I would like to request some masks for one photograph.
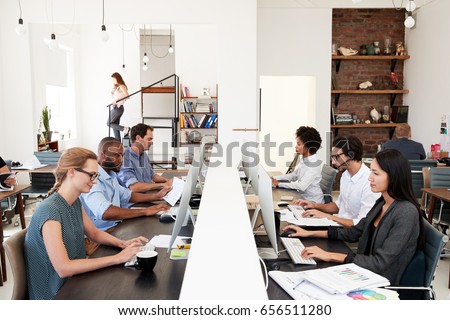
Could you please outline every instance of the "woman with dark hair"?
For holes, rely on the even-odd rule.
[[[108,126],[113,129],[114,135],[117,140],[121,141],[120,131],[124,131],[124,135],[128,134],[130,128],[120,125],[120,119],[124,112],[124,102],[127,100],[122,100],[123,98],[128,96],[128,89],[122,77],[119,73],[115,72],[111,76],[113,84],[113,88],[111,92],[113,108],[110,113],[107,123]]]
[[[373,192],[380,192],[382,196],[378,199],[365,218],[361,219],[358,224],[349,228],[339,228],[331,227],[327,230],[307,231],[297,226],[289,225],[282,231],[292,230],[296,231],[289,237],[317,237],[335,239],[351,242],[359,241],[357,252],[346,254],[327,252],[315,246],[305,248],[302,253],[304,257],[339,263],[353,263],[370,270],[387,278],[392,285],[398,285],[404,271],[418,248],[422,246],[424,241],[422,216],[412,188],[412,182],[408,160],[398,150],[390,149],[377,153],[371,165],[371,173],[369,177],[370,185]]]
[[[322,140],[318,131],[314,127],[301,126],[296,131],[296,141],[295,152],[301,157],[298,164],[292,173],[272,177],[272,184],[277,187],[297,190],[302,198],[303,199],[317,203],[323,203],[324,199],[322,190],[320,186],[322,166],[322,162],[318,158],[316,154],[318,150],[321,146]]]

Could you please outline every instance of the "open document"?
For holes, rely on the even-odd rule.
[[[296,225],[303,226],[320,227],[324,227],[333,226],[342,227],[342,225],[332,220],[326,218],[322,218],[304,217],[296,218],[292,212],[290,210],[286,209],[281,209],[283,210],[277,210],[281,213],[280,218],[281,221],[285,221]]]
[[[11,167],[11,169],[16,170],[33,170],[41,168],[47,166],[47,164],[41,164],[38,158],[34,155],[29,159],[27,160],[21,166],[17,166]]]
[[[182,180],[176,177],[173,178],[172,190],[167,193],[167,194],[162,198],[172,206],[176,205],[175,204],[180,198],[182,194],[185,182],[185,181]]]
[[[383,300],[388,299],[397,299],[399,295],[394,291],[380,288],[390,284],[386,278],[366,269],[351,263],[326,268],[297,272],[269,271],[269,276],[275,281],[290,295],[295,299],[304,299],[306,295],[312,299],[361,299],[366,298]]]

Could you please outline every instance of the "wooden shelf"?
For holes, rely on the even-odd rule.
[[[142,92],[145,93],[175,93],[175,87],[171,86],[163,86],[161,87],[152,87],[148,88],[142,87]]]
[[[401,90],[369,90],[371,89],[365,90],[348,90],[344,89],[346,90],[331,90],[332,95],[333,94],[405,94],[409,93],[409,90],[405,89]]]
[[[217,112],[180,112],[180,114],[200,114],[198,115],[205,114],[217,114]]]
[[[406,60],[410,58],[410,56],[408,55],[399,56],[393,55],[356,55],[350,56],[336,55],[332,55],[332,59],[335,60]]]
[[[365,128],[389,128],[389,134],[390,138],[392,138],[395,128],[401,124],[399,123],[375,123],[367,124],[363,123],[361,124],[339,124],[333,125],[333,123],[330,127],[335,130],[335,136],[338,136],[338,130],[342,128],[352,129]]]
[[[42,143],[38,144],[38,150],[36,151],[41,151],[52,150],[58,152],[59,150],[58,141],[56,140],[57,141],[52,141],[44,143]]]
[[[400,125],[400,123],[375,123],[367,124],[363,123],[365,124],[339,124],[333,125],[332,123],[331,127],[332,129],[345,128],[389,128],[396,127]]]

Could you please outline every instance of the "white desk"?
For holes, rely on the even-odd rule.
[[[221,166],[214,168],[209,168],[206,179],[201,202],[195,227],[192,244],[180,294],[180,299],[268,299],[261,267],[259,260],[244,196],[237,169],[233,167],[227,167],[223,160]]]

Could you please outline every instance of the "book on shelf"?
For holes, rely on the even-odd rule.
[[[202,128],[204,124],[205,119],[207,115],[205,114],[204,113],[198,122],[199,124],[199,128]]]
[[[190,91],[188,87],[186,85],[184,88],[185,97],[191,97]]]
[[[367,269],[361,267],[353,263],[349,263],[331,267],[297,272],[270,271],[269,276],[276,282],[290,295],[295,299],[300,299],[307,295],[313,299],[346,299],[349,297],[353,299],[352,295],[357,296],[355,292],[367,290],[377,291],[381,287],[387,286],[390,284],[388,279],[377,274]],[[388,290],[385,289],[389,299],[395,299],[396,295],[395,293],[390,294]]]

